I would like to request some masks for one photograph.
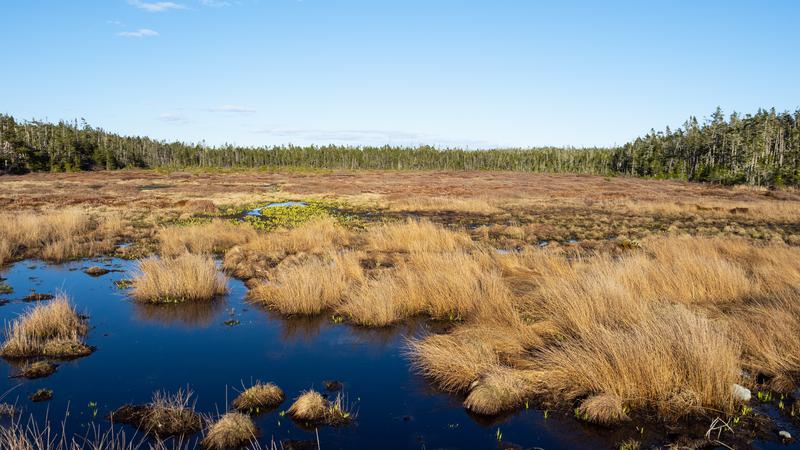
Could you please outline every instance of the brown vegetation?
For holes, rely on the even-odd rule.
[[[237,411],[255,414],[260,413],[276,407],[285,400],[284,392],[276,385],[272,383],[266,383],[256,382],[254,385],[242,391],[233,402],[233,406]]]
[[[0,348],[0,354],[7,358],[17,358],[41,356],[56,357],[70,357],[83,356],[91,353],[92,349],[85,344],[82,339],[88,331],[86,321],[78,315],[66,296],[61,294],[51,301],[32,308],[6,326],[5,340]]]
[[[240,278],[247,278],[266,277],[270,269],[287,256],[300,254],[321,255],[330,253],[334,248],[347,246],[351,237],[349,231],[338,225],[333,218],[324,217],[300,225],[294,228],[277,230],[268,234],[263,234],[243,245],[234,248],[226,253],[223,266],[225,270]]]
[[[0,179],[0,204],[16,214],[0,218],[0,264],[32,256],[56,259],[105,252],[115,236],[135,232],[139,252],[160,248],[163,259],[145,260],[134,294],[147,301],[214,297],[224,285],[206,252],[225,251],[224,271],[247,280],[251,298],[287,315],[332,313],[361,326],[385,326],[417,316],[451,323],[447,331],[410,342],[410,356],[416,368],[444,390],[465,395],[465,407],[477,413],[496,414],[529,403],[573,409],[583,419],[608,425],[647,411],[668,421],[687,414],[726,413],[736,408],[730,389],[733,382],[753,388],[757,379],[782,392],[792,391],[800,374],[800,226],[800,195],[798,191],[704,185],[670,181],[518,173],[338,172],[314,174],[257,172],[184,174],[177,178],[151,172],[126,171],[83,174],[38,174]],[[198,226],[157,228],[182,216],[268,200],[263,186],[281,190],[282,198],[333,198],[351,206],[356,226],[345,228],[330,217],[267,233],[220,221]],[[293,411],[303,421],[331,405],[308,393]],[[64,217],[40,213],[56,205],[79,205],[90,212],[65,211]],[[174,271],[182,258],[194,258],[190,269]],[[203,204],[189,205],[186,198],[204,198]],[[160,183],[169,189],[142,189]],[[52,222],[72,231],[63,235]],[[30,237],[21,231],[37,229]]]
[[[186,301],[206,301],[227,292],[227,280],[217,269],[213,259],[205,255],[198,255],[186,253],[174,258],[165,258],[151,257],[140,262],[138,272],[134,275],[131,295],[139,301],[155,303],[170,303]]]
[[[316,314],[333,307],[340,303],[349,284],[360,281],[362,275],[361,268],[356,257],[349,253],[318,256],[311,256],[295,263],[283,264],[274,271],[274,275],[270,280],[257,286],[250,291],[249,297],[285,314],[296,314],[301,315]]]
[[[368,250],[382,252],[452,252],[473,246],[472,241],[466,234],[455,233],[426,221],[407,220],[406,222],[375,227],[370,229],[366,236]]]
[[[496,328],[482,316],[483,327],[465,324],[446,335],[434,335],[411,342],[410,352],[417,369],[444,390],[468,393],[465,406],[475,412],[493,414],[516,407],[526,400],[565,405],[585,398],[576,413],[586,420],[606,424],[627,419],[628,410],[650,410],[667,420],[708,411],[732,411],[735,407],[732,391],[733,383],[745,383],[741,370],[770,377],[784,392],[793,388],[799,368],[797,364],[798,296],[797,286],[800,251],[781,244],[757,246],[743,240],[680,237],[648,241],[621,257],[588,256],[570,260],[555,252],[504,256],[495,261],[519,297],[512,309],[525,318],[526,326],[510,316],[508,323],[517,323],[515,332],[505,334],[516,344],[498,340],[489,329],[507,330],[508,324]],[[534,281],[530,284],[514,283],[522,274]],[[464,339],[462,330],[483,333]]]
[[[351,422],[354,418],[352,413],[346,404],[343,396],[340,392],[333,401],[328,400],[315,390],[310,390],[301,394],[286,412],[294,420],[306,423],[318,425],[340,426]]]
[[[17,376],[30,379],[41,378],[46,377],[54,373],[57,369],[57,365],[48,361],[36,361],[31,363],[25,363],[19,370]]]
[[[202,441],[203,448],[211,450],[221,450],[238,449],[255,439],[257,430],[253,420],[247,415],[236,412],[230,412],[225,414],[217,421],[211,425]]]
[[[145,405],[126,405],[111,413],[109,418],[112,422],[129,424],[146,433],[150,433],[160,436],[169,436],[195,433],[202,428],[203,422],[201,417],[194,409],[191,390],[179,390],[173,394],[158,391],[154,394],[151,402]]]
[[[161,255],[167,257],[175,257],[187,252],[198,254],[220,253],[226,251],[234,246],[243,244],[255,238],[257,234],[250,226],[217,219],[205,224],[186,226],[174,226],[161,228],[158,233]]]
[[[38,257],[49,261],[60,262],[81,257],[93,256],[109,252],[114,248],[115,241],[122,232],[123,227],[119,217],[113,214],[91,215],[78,209],[64,209],[56,212],[0,214],[0,265],[13,260],[29,257]]]

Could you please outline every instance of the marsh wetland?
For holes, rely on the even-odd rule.
[[[9,176],[0,178],[0,315],[4,322],[0,443],[6,448],[420,448],[779,448],[796,445],[800,424],[797,384],[800,364],[800,198],[797,190],[710,186],[680,182],[592,176],[478,173],[358,172],[119,172]]]

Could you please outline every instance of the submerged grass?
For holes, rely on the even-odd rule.
[[[136,300],[153,303],[171,303],[187,301],[207,301],[227,292],[227,280],[225,276],[219,273],[213,260],[210,256],[185,253],[177,257],[171,258],[151,257],[140,262],[138,272],[133,275],[131,294]]]

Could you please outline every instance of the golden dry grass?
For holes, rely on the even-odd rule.
[[[432,197],[413,197],[400,200],[395,200],[388,202],[388,209],[392,211],[413,212],[418,212],[422,211],[431,212],[442,212],[440,211],[480,214],[488,215],[497,213],[502,211],[498,207],[490,203],[489,199],[485,198]]]
[[[122,224],[119,216],[111,214],[93,216],[77,208],[68,208],[56,212],[38,213],[4,214],[0,216],[0,264],[26,257],[38,257],[50,261],[59,262],[80,257],[91,256],[104,253],[113,249],[115,240],[122,230]]]
[[[352,323],[363,326],[382,327],[396,323],[418,313],[420,308],[416,305],[412,305],[405,296],[406,291],[402,281],[392,274],[384,273],[370,279],[348,291],[343,303],[337,309],[337,313],[349,319]]]
[[[201,444],[205,449],[214,450],[225,450],[239,448],[256,439],[257,428],[252,419],[247,415],[236,412],[230,412],[225,414],[217,421],[211,425],[203,439]]]
[[[498,365],[490,368],[483,372],[480,377],[470,385],[469,393],[464,402],[464,407],[476,413],[486,415],[495,415],[519,407],[535,395],[535,391],[530,373],[526,371]]]
[[[153,257],[140,261],[138,271],[133,276],[131,294],[136,300],[155,303],[169,303],[187,301],[207,301],[227,292],[227,278],[218,271],[213,259],[209,256],[186,253],[174,258],[163,258]]]
[[[462,334],[443,334],[433,335],[421,340],[413,340],[409,342],[409,352],[414,366],[418,372],[435,382],[440,389],[449,392],[464,392],[486,371],[500,364],[500,358],[493,345],[489,342]]]
[[[199,254],[216,253],[224,252],[237,245],[244,244],[255,238],[257,234],[249,225],[216,219],[206,224],[187,226],[177,226],[161,228],[158,233],[158,238],[160,245],[160,252],[162,256],[175,257],[187,252]]]
[[[284,392],[276,385],[272,383],[266,383],[256,382],[254,385],[241,392],[233,402],[233,407],[239,411],[253,414],[257,414],[276,407],[284,401],[285,397]]]
[[[499,274],[487,265],[491,259],[480,253],[471,254],[462,252],[442,253],[419,252],[410,254],[407,261],[397,269],[383,272],[359,286],[349,291],[338,311],[354,323],[369,326],[385,326],[412,316],[422,315],[439,320],[461,320],[474,316],[478,311],[498,308],[506,310],[510,302],[510,293],[499,279]]]
[[[541,394],[556,394],[558,400],[569,401],[589,395],[613,395],[629,406],[655,410],[663,417],[677,417],[706,410],[731,411],[733,406],[732,385],[741,381],[740,347],[714,322],[696,314],[681,306],[665,306],[652,309],[650,315],[641,322],[628,329],[611,330],[601,327],[583,330],[580,339],[559,346],[545,349],[528,361],[528,367],[535,371]]]
[[[0,237],[0,267],[7,263],[11,261],[14,255],[14,250],[10,241],[4,235]]]
[[[653,411],[666,421],[690,414],[729,412],[733,410],[732,384],[744,382],[741,370],[770,377],[773,387],[787,393],[793,390],[800,363],[800,317],[798,284],[800,251],[782,244],[755,244],[744,240],[679,236],[645,241],[640,249],[615,257],[592,255],[569,259],[559,252],[537,250],[491,258],[516,301],[496,303],[495,312],[472,313],[467,322],[446,335],[434,335],[410,342],[410,355],[417,370],[445,391],[468,393],[464,407],[483,414],[494,414],[513,408],[528,399],[563,405],[587,397],[577,412],[583,419],[605,424],[625,420],[631,409]]]
[[[340,225],[332,218],[324,217],[300,225],[290,229],[277,230],[268,234],[260,234],[246,244],[234,247],[226,253],[223,264],[225,270],[240,278],[266,277],[269,270],[272,266],[287,256],[298,254],[307,254],[320,255],[329,253],[337,248],[348,247],[351,237],[351,233]]]
[[[38,305],[30,309],[18,318],[6,325],[5,340],[0,348],[0,355],[9,358],[16,358],[36,356],[64,357],[85,355],[91,352],[91,348],[84,344],[82,338],[86,335],[88,328],[85,320],[80,317],[65,295],[59,294],[56,298],[47,303]]]
[[[295,420],[309,422],[322,422],[326,415],[329,403],[318,391],[310,390],[302,393],[287,410],[287,414]]]
[[[302,393],[288,409],[287,414],[294,420],[310,424],[336,426],[344,425],[350,422],[354,419],[353,413],[349,409],[345,402],[344,397],[341,393],[338,393],[334,400],[327,400],[319,393],[313,390],[309,390]]]
[[[467,234],[451,231],[427,221],[417,221],[408,219],[406,222],[376,226],[369,229],[365,237],[368,249],[381,252],[399,252],[403,253],[418,252],[452,252],[472,247],[472,240]]]
[[[142,227],[154,227],[161,210],[198,194],[217,203],[264,200],[252,187],[266,182],[297,198],[352,196],[362,208],[384,207],[387,218],[406,218],[408,211],[427,219],[383,225],[367,224],[366,232],[344,229],[329,219],[240,241],[226,254],[225,269],[238,277],[267,280],[283,308],[298,315],[333,310],[354,324],[383,327],[416,316],[453,321],[452,331],[411,344],[415,365],[445,390],[466,393],[465,408],[489,415],[519,406],[523,399],[565,406],[581,402],[581,415],[596,422],[620,420],[627,410],[651,410],[667,418],[703,410],[731,408],[724,388],[730,367],[745,370],[751,380],[763,378],[785,391],[792,389],[800,371],[800,314],[797,310],[800,273],[798,249],[779,242],[800,243],[795,224],[800,216],[797,190],[772,191],[619,178],[480,173],[337,173],[308,175],[248,173],[196,174],[178,180],[151,173],[87,174],[91,179],[124,178],[123,183],[110,183],[104,194],[154,211],[142,215]],[[81,178],[71,178],[80,194],[55,192],[49,180],[33,176],[31,181],[0,180],[8,188],[0,197],[10,209],[23,210],[89,195]],[[342,251],[356,254],[365,273],[321,290],[314,285],[315,274],[336,273],[323,263]],[[518,253],[495,255],[472,242],[469,235],[431,223],[455,221],[468,227],[470,236],[499,248],[526,247]],[[165,253],[230,247],[200,233]],[[44,253],[45,245],[24,251],[0,237],[0,261]],[[55,240],[46,253],[52,258],[87,251],[86,243]],[[664,358],[659,342],[680,349],[656,370],[646,366],[653,361],[635,345],[640,339],[653,357]],[[684,336],[656,326],[657,318],[674,320]],[[682,366],[714,350],[718,355],[695,367]],[[573,381],[552,367],[556,362],[580,375]],[[139,187],[158,182],[172,188],[141,193]],[[636,386],[670,379],[661,390]],[[533,248],[542,240],[551,241],[548,249]],[[296,306],[289,298],[296,295],[303,300]],[[125,228],[109,222],[108,230]],[[94,234],[92,223],[82,234]],[[578,355],[588,363],[575,363]]]
[[[250,290],[249,298],[287,315],[313,315],[332,308],[341,302],[350,284],[359,282],[363,276],[357,257],[351,253],[311,256],[293,264],[289,264],[276,270],[273,277]]]
[[[576,416],[581,419],[586,421],[603,425],[610,425],[630,420],[628,413],[628,409],[624,402],[619,396],[612,394],[599,394],[588,398],[582,401],[580,405],[576,410]]]

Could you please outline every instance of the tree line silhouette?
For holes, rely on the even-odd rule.
[[[486,170],[626,175],[722,183],[775,186],[800,184],[800,111],[777,113],[774,108],[745,115],[734,113],[727,117],[718,109],[703,123],[693,116],[678,130],[651,131],[647,134],[621,146],[609,148],[560,148],[554,147],[471,150],[452,148],[384,146],[380,147],[326,146],[299,146],[245,147],[229,145],[215,147],[179,142],[167,142],[139,136],[124,136],[93,127],[83,121],[60,122],[20,121],[9,115],[0,115],[0,173],[23,173],[33,171],[74,171],[103,169],[184,167],[229,168],[285,167],[335,169],[432,170]]]

